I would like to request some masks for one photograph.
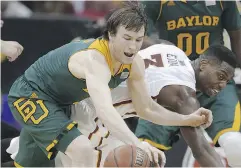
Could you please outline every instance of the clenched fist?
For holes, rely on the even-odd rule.
[[[13,41],[5,41],[1,40],[1,54],[5,55],[8,59],[11,62],[17,59],[20,54],[21,54],[23,50],[23,46],[18,43],[19,42]]]
[[[187,116],[187,118],[185,122],[185,125],[188,126],[196,127],[199,126],[203,126],[205,128],[209,127],[211,124],[213,120],[213,116],[211,111],[207,109],[200,107],[202,108],[200,108],[193,113]]]

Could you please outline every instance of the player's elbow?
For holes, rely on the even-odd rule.
[[[140,109],[136,109],[136,112],[139,117],[146,120],[149,120],[149,116],[151,115],[147,114],[151,111],[150,110],[149,108],[144,108]]]
[[[144,103],[140,104],[138,101],[137,103],[134,99],[132,100],[134,108],[137,114],[140,118],[145,119],[147,120],[150,112],[149,104],[147,104],[147,100],[144,105]]]
[[[98,118],[100,118],[100,119],[104,124],[107,128],[111,127],[116,124],[115,121],[116,121],[115,118],[115,114],[112,113],[116,111],[115,110],[114,107],[106,105],[106,106],[97,107],[96,112]]]

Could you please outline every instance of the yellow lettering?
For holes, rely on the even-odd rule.
[[[210,26],[211,24],[212,19],[211,18],[210,16],[204,16],[203,19],[203,24],[207,26]]]
[[[193,47],[196,47],[196,53],[200,55],[201,54],[209,47],[209,41],[210,33],[208,32],[201,32],[197,34],[195,38],[195,35],[194,37],[189,33],[180,33],[177,37],[177,46],[185,52],[187,56],[191,56],[189,55],[193,52],[195,52]],[[192,42],[196,43],[196,45],[194,46],[192,46]]]
[[[189,17],[186,17],[186,19],[188,22],[188,26],[193,26],[193,21],[195,17],[193,16]]]
[[[38,105],[40,105],[41,108],[44,113],[37,119],[33,116],[31,116],[31,120],[32,120],[34,124],[39,124],[42,120],[48,116],[49,112],[46,106],[44,105],[43,100],[38,100],[36,101]]]
[[[28,122],[27,121],[36,111],[36,107],[34,103],[32,101],[28,100],[20,106],[18,105],[22,102],[25,101],[25,98],[21,98],[19,99],[12,104],[16,107],[16,108],[20,114],[23,118],[24,122]]]
[[[209,39],[210,33],[208,32],[200,32],[202,33],[198,33],[196,37],[196,53],[200,55],[201,54],[209,47]]]
[[[204,23],[200,22],[200,17],[199,16],[195,16],[195,20],[196,20],[195,26],[199,26],[204,25],[202,24]]]
[[[176,24],[175,20],[170,20],[172,21],[168,21],[167,24],[167,30],[174,30],[176,28]]]
[[[178,35],[177,38],[178,42],[177,46],[185,52],[188,57],[192,52],[192,35],[188,33],[182,33]],[[186,49],[184,49],[184,39],[186,44]]]
[[[177,27],[175,28],[186,27],[186,22],[185,24],[184,18],[180,18],[178,21]]]
[[[16,108],[22,117],[24,121],[25,122],[26,122],[30,119],[34,124],[39,124],[42,120],[48,116],[49,111],[43,102],[43,100],[37,100],[36,102],[40,107],[40,108],[43,112],[43,114],[37,118],[34,117],[34,113],[36,112],[37,108],[33,101],[32,101],[29,99],[21,98],[19,99],[12,104],[16,107]],[[22,105],[18,105],[21,103]],[[22,102],[23,102],[25,103],[22,104]]]
[[[213,16],[213,22],[212,26],[214,26],[218,25],[219,21],[219,17],[215,16]]]

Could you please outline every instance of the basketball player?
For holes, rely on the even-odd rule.
[[[156,163],[158,160],[158,155],[162,154],[159,150],[146,143],[141,143],[133,133],[129,129],[115,109],[112,104],[111,94],[110,90],[116,87],[122,82],[129,78],[129,85],[133,102],[136,106],[136,110],[142,118],[149,120],[157,124],[183,126],[198,126],[207,123],[209,124],[212,116],[210,111],[202,108],[190,115],[182,115],[173,113],[154,102],[149,95],[145,87],[144,78],[144,65],[143,60],[135,54],[140,50],[146,30],[146,18],[143,12],[143,8],[136,3],[131,3],[123,8],[116,10],[108,20],[107,29],[103,37],[94,40],[69,43],[48,53],[40,58],[26,70],[24,74],[17,79],[13,84],[9,92],[8,101],[9,106],[15,118],[23,127],[20,136],[20,140],[19,151],[15,159],[15,166],[31,167],[46,166],[50,166],[58,151],[65,153],[71,160],[71,166],[81,167],[94,166],[94,151],[89,139],[77,129],[77,123],[69,119],[69,109],[70,105],[91,96],[98,116],[113,135],[127,144],[132,144],[145,150],[153,162],[152,153]]]
[[[198,92],[201,91],[210,96],[213,97],[222,89],[224,89],[227,83],[232,77],[234,72],[235,62],[235,57],[233,53],[225,47],[221,46],[211,46],[205,53],[195,60],[191,62],[193,68],[195,73],[196,81],[196,87]],[[182,73],[191,71],[184,67],[180,70],[176,71],[176,74],[171,72],[168,68],[166,72],[168,74],[164,76],[168,79],[163,79],[167,83],[163,82],[163,83],[157,98],[157,102],[167,108],[180,113],[187,114],[190,109],[196,108],[200,106],[196,96],[195,90],[189,88],[187,79],[184,87],[179,85],[178,78],[184,79]],[[209,166],[213,167],[218,166],[223,166],[218,155],[211,147],[207,142],[200,128],[181,127],[180,129],[183,136],[188,145],[190,146],[194,154],[194,157],[197,159],[201,166]],[[142,120],[140,124],[137,125],[136,134],[140,139],[145,141],[162,150],[169,150],[177,137],[179,129],[175,127],[161,127],[144,120]],[[224,62],[228,62],[232,67],[229,72],[225,72],[225,75],[221,73],[224,69],[228,70]],[[203,70],[203,66],[206,67],[205,60],[208,60],[208,64],[212,64],[212,68],[208,68]],[[147,75],[154,76],[158,78],[154,71],[153,72],[147,69]],[[153,85],[154,91],[159,86],[158,82],[153,82],[152,87]],[[221,58],[218,58],[219,62],[212,57],[216,56]],[[160,68],[160,74],[163,73]],[[147,64],[150,60],[146,60]],[[218,126],[217,123],[213,123]],[[177,79],[175,84],[175,79]],[[223,60],[221,64],[221,60]]]
[[[235,54],[238,62],[241,67],[241,21],[237,6],[235,1],[189,1],[183,0],[179,1],[158,1],[152,2],[146,1],[142,1],[146,6],[145,11],[148,16],[149,26],[149,30],[155,28],[160,38],[170,41],[185,52],[189,59],[193,60],[205,51],[210,45],[217,44],[223,44],[223,30],[226,29],[230,37],[230,41],[232,50]],[[240,115],[240,103],[238,97],[234,80],[230,80],[225,88],[215,96],[210,96],[201,92],[196,93],[201,106],[209,109],[213,112],[214,120],[212,125],[206,130],[211,138],[215,146],[219,146],[224,133],[230,132],[233,135],[226,134],[230,139],[225,142],[227,156],[230,166],[240,166],[240,158],[235,157],[241,155],[241,145],[237,146],[232,144],[238,144],[240,135],[241,128]],[[173,146],[170,138],[165,139],[153,139],[149,137],[157,143],[169,147]],[[169,135],[172,128],[162,126],[156,134],[164,135],[168,134]],[[146,127],[146,122],[140,119],[136,132],[141,132],[143,122],[143,127]],[[203,157],[199,152],[198,156]],[[143,134],[139,136],[144,138]],[[149,34],[151,36],[151,30]]]
[[[233,53],[228,49],[222,46],[212,46],[201,56],[196,60],[190,63],[184,52],[174,46],[160,44],[156,44],[138,52],[145,61],[146,69],[146,74],[145,79],[148,84],[149,94],[160,104],[174,111],[186,114],[199,108],[199,104],[195,95],[196,88],[212,96],[216,94],[225,87],[227,81],[231,79],[234,73],[235,57]],[[96,154],[96,161],[102,166],[109,151],[123,144],[121,141],[110,135],[108,131],[95,113],[95,109],[90,99],[87,99],[73,106],[71,117],[78,121],[80,130],[87,136],[88,136],[96,150],[102,154]],[[198,160],[205,166],[223,166],[218,156],[206,140],[199,128],[182,127],[181,130],[187,142],[197,153],[197,149],[206,155],[205,159]],[[126,83],[123,83],[111,91],[114,105],[120,115],[124,118],[132,117],[137,115],[131,100],[129,91]],[[59,153],[58,161],[56,161],[56,165],[61,164],[68,166],[69,162],[67,157],[61,153]],[[164,137],[153,130],[148,129],[153,137],[168,139],[169,136],[165,134]],[[86,111],[89,115],[79,112],[81,111]],[[199,159],[198,155],[195,156]]]

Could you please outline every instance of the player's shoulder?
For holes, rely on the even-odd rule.
[[[88,64],[90,64],[94,62],[99,62],[103,63],[106,62],[105,59],[104,55],[98,51],[93,49],[88,49],[86,50],[82,50],[77,52],[73,55],[71,57],[69,61],[71,62],[72,61],[78,61],[76,62],[82,61],[80,62],[84,61]]]
[[[163,44],[163,43],[161,44],[154,44],[144,49],[139,51],[139,54],[142,56],[154,54],[163,54],[163,55],[168,53],[172,54],[183,55],[181,56],[186,56],[186,54],[179,48],[174,45],[167,44]]]
[[[174,49],[180,49],[174,45],[171,44],[173,43],[167,44],[169,43],[156,43],[154,44],[153,44],[147,47],[146,48],[141,50],[141,51],[146,50],[152,50],[167,49],[169,48]]]

